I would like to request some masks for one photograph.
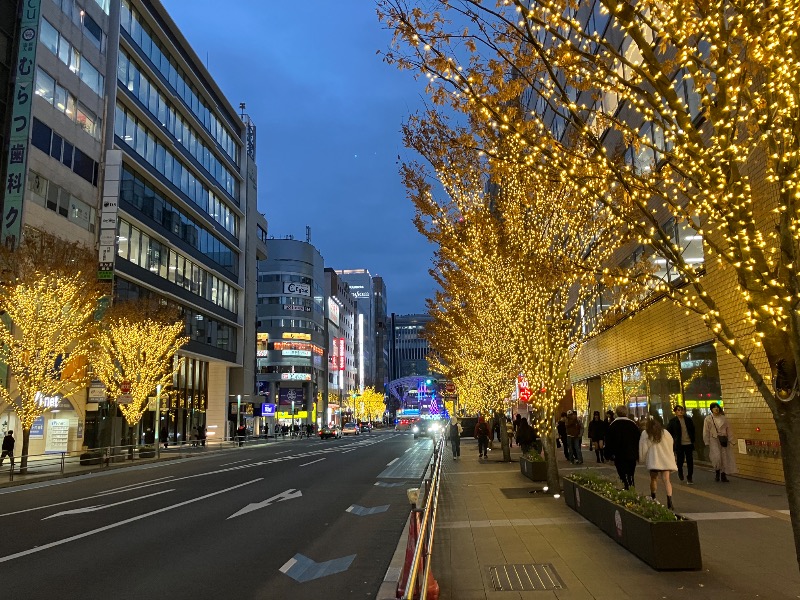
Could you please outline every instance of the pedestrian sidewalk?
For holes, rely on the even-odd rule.
[[[758,598],[776,600],[800,598],[800,580],[784,487],[732,477],[728,484],[714,482],[713,472],[704,468],[696,469],[693,487],[673,479],[675,510],[698,520],[703,562],[701,571],[663,572],[655,571],[565,505],[564,499],[534,492],[544,487],[525,478],[519,471],[519,448],[512,448],[512,463],[503,463],[501,450],[495,449],[486,460],[478,460],[476,441],[466,438],[461,441],[461,459],[454,461],[447,447],[434,543],[432,570],[440,588],[440,600],[512,599],[679,599],[738,600]],[[515,592],[494,590],[492,568],[524,564],[547,564],[564,586],[556,591]],[[561,475],[577,470],[596,469],[617,480],[613,465],[595,465],[595,456],[584,449],[585,465],[570,465],[559,452]],[[647,472],[639,465],[636,476],[637,490],[649,494]],[[660,488],[658,498],[665,503],[665,492]]]

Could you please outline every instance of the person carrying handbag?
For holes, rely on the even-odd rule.
[[[711,414],[705,417],[703,432],[703,441],[709,448],[709,457],[715,472],[715,481],[725,483],[730,482],[726,475],[735,474],[737,470],[733,445],[733,431],[720,405],[715,402],[710,405]]]

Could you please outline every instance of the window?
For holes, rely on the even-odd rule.
[[[48,103],[53,104],[55,95],[55,80],[43,70],[37,67],[35,83],[35,93],[46,100]]]
[[[83,25],[84,31],[88,40],[99,49],[102,49],[103,33],[101,28],[90,15],[84,13],[83,18]]]
[[[40,40],[45,47],[52,53],[57,55],[58,53],[59,34],[56,28],[51,25],[46,19],[41,19]]]

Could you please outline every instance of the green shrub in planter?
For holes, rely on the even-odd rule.
[[[154,445],[144,445],[142,446],[138,446],[137,450],[139,458],[152,458],[156,456],[156,449]]]
[[[520,470],[523,475],[531,480],[536,482],[547,481],[547,465],[543,458],[538,453],[532,452],[534,453],[527,453],[519,458]]]
[[[89,465],[97,465],[101,464],[103,455],[102,450],[98,449],[90,449],[80,455],[80,460],[79,458],[80,465],[86,466]]]
[[[565,478],[591,490],[615,504],[622,506],[628,510],[642,516],[650,521],[659,522],[678,521],[679,517],[671,510],[648,497],[637,494],[634,490],[619,489],[613,481],[592,472],[570,474]]]
[[[564,497],[568,506],[598,527],[616,542],[654,568],[661,570],[694,570],[703,568],[697,525],[695,521],[677,515],[662,505],[632,491],[619,490],[613,482],[595,474],[576,473],[563,478]]]

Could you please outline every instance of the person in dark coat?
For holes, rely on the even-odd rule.
[[[639,443],[641,435],[638,425],[627,416],[627,408],[622,405],[616,408],[617,417],[608,428],[605,441],[605,457],[614,461],[617,471],[625,489],[629,489],[634,483],[635,468],[639,457]]]
[[[482,415],[476,425],[474,431],[474,436],[478,441],[479,458],[488,458],[488,453],[487,455],[489,438],[491,431],[484,417]]]
[[[2,442],[2,446],[0,456],[0,467],[7,455],[9,457],[13,467],[13,456],[14,452],[15,440],[13,436],[13,430],[9,430],[4,437]]]
[[[603,451],[605,440],[607,425],[605,421],[601,420],[599,411],[594,411],[592,421],[590,421],[588,428],[588,435],[591,444],[595,452],[597,463],[605,462],[605,459]]]
[[[246,438],[247,433],[247,429],[244,424],[240,424],[236,431],[237,438],[239,447],[243,446]]]
[[[678,478],[682,481],[684,480],[683,466],[685,460],[687,469],[687,484],[693,484],[693,454],[696,437],[695,426],[691,418],[687,418],[685,408],[680,405],[676,405],[673,410],[675,415],[668,423],[667,430],[671,435],[673,440],[673,448],[677,457]]]
[[[526,418],[521,418],[516,431],[516,440],[521,449],[524,455],[531,451],[531,447],[535,440],[535,433],[532,427],[528,423]]]
[[[557,424],[557,429],[558,437],[567,460],[570,460],[570,456],[567,437],[566,425],[567,413],[563,411]]]
[[[167,449],[169,440],[168,436],[169,436],[168,430],[166,426],[163,426],[160,431],[159,441],[163,444],[165,449]]]
[[[570,460],[575,464],[582,464],[583,460],[581,447],[583,430],[583,424],[576,411],[570,410],[567,414],[565,425],[569,447],[570,455]]]

